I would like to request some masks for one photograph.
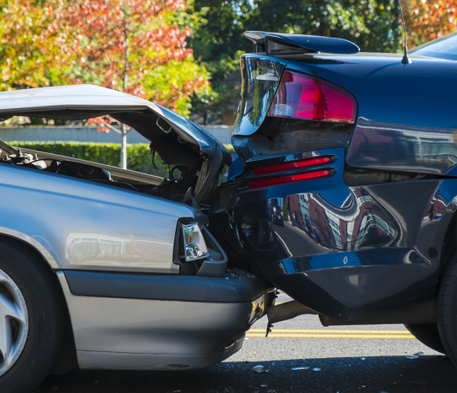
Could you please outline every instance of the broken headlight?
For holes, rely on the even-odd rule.
[[[209,255],[206,244],[200,229],[197,223],[192,223],[190,224],[182,225],[183,238],[184,244],[184,252],[186,261],[193,261],[205,258]]]

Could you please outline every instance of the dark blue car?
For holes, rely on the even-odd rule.
[[[245,36],[253,41],[254,51],[241,57],[242,95],[235,124],[232,130],[232,143],[245,168],[242,174],[223,186],[221,192],[233,192],[233,199],[212,209],[229,211],[211,216],[211,229],[233,262],[262,277],[295,299],[296,312],[318,314],[323,325],[382,323],[403,323],[421,342],[447,355],[457,364],[457,137],[457,112],[455,108],[455,93],[457,89],[457,35],[453,34],[410,51],[409,61],[402,61],[403,54],[360,53],[356,45],[342,39],[257,32],[246,32]],[[275,220],[271,213],[273,204],[283,212],[284,226]]]

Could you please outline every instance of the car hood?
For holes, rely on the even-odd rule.
[[[174,134],[180,143],[190,145],[193,150],[211,157],[221,154],[225,164],[230,166],[231,160],[230,155],[223,145],[204,129],[172,111],[146,100],[110,89],[92,85],[71,85],[54,87],[18,90],[0,93],[0,120],[4,120],[13,116],[27,116],[58,119],[73,120],[92,118],[103,115],[108,115],[132,127],[147,139],[151,141],[154,150],[154,139],[164,135],[169,136]]]

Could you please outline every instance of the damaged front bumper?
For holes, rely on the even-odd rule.
[[[236,268],[222,277],[181,276],[71,271],[63,271],[58,274],[69,308],[76,344],[78,363],[81,368],[170,370],[175,369],[194,369],[206,367],[216,364],[241,349],[245,333],[255,321],[265,315],[267,308],[272,305],[275,296],[274,289],[264,281]]]

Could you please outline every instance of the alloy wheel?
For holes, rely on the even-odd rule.
[[[19,288],[14,282],[4,271],[0,269],[0,376],[4,374],[16,363],[24,348],[27,338],[29,328],[27,307],[23,296]]]

